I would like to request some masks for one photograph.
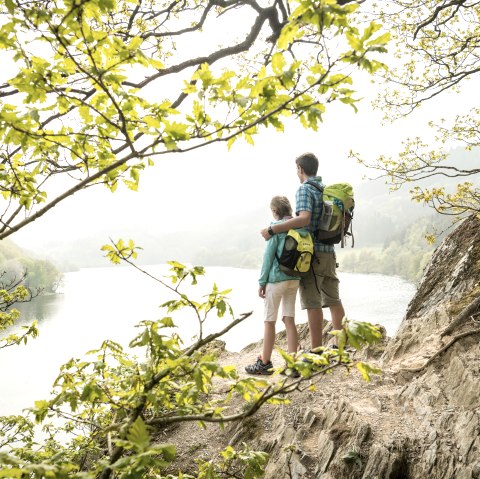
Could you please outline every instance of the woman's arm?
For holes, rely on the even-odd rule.
[[[268,277],[274,261],[278,245],[278,237],[274,236],[266,243],[263,259],[260,277],[259,282],[260,286],[265,285],[268,281]]]

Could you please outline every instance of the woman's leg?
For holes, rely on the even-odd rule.
[[[282,320],[285,324],[287,337],[287,347],[289,353],[295,353],[298,349],[298,335],[294,317],[295,317],[295,306],[298,287],[300,282],[296,280],[292,280],[285,282],[286,289],[282,298]]]
[[[262,357],[262,361],[265,365],[269,360],[270,362],[275,340],[275,325],[277,318],[279,308],[283,294],[284,287],[283,283],[267,283],[265,291],[265,301],[264,324],[264,337]]]
[[[295,323],[294,317],[284,316],[282,319],[286,327],[287,343],[288,352],[291,354],[298,352],[298,334],[297,329]]]
[[[264,321],[264,337],[262,357],[262,361],[264,364],[268,363],[271,359],[271,357],[275,340],[275,321]]]

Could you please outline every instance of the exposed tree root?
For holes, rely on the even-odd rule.
[[[441,334],[440,337],[451,334],[454,330],[464,322],[473,314],[480,308],[480,294],[468,304],[463,310]]]
[[[463,338],[472,335],[476,334],[480,334],[480,329],[475,329],[473,330],[469,330],[455,336],[446,344],[440,349],[436,352],[421,366],[414,368],[401,368],[398,372],[418,372],[422,370],[428,366],[432,361],[451,347],[454,343]]]

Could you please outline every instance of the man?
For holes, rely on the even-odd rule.
[[[339,281],[336,274],[336,258],[333,245],[327,245],[315,240],[315,258],[311,269],[307,276],[303,277],[300,283],[300,290],[301,308],[307,310],[308,321],[310,333],[311,349],[314,350],[322,345],[323,327],[323,315],[322,306],[329,306],[334,329],[341,329],[345,312],[339,294]],[[296,158],[297,174],[301,184],[296,193],[296,217],[281,223],[274,224],[260,232],[266,241],[275,234],[302,227],[308,228],[314,238],[314,232],[319,228],[319,223],[322,206],[322,196],[319,190],[313,186],[306,184],[307,180],[315,182],[322,185],[322,178],[317,175],[319,161],[313,153],[306,153]]]

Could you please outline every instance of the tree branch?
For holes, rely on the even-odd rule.
[[[419,32],[424,28],[435,21],[438,17],[441,12],[453,6],[457,7],[453,13],[446,20],[442,22],[444,24],[453,17],[460,7],[466,3],[466,0],[453,0],[445,4],[440,5],[436,8],[431,16],[425,20],[419,25],[415,31],[413,38],[415,40]]]
[[[272,13],[273,7],[269,8],[263,9],[256,19],[249,33],[243,42],[233,46],[221,49],[209,55],[188,60],[176,65],[164,69],[138,83],[133,83],[127,81],[123,83],[124,85],[140,89],[157,79],[170,74],[180,72],[190,67],[197,66],[207,62],[210,65],[223,58],[244,52],[245,51],[249,50],[257,38],[265,21],[268,20]]]

